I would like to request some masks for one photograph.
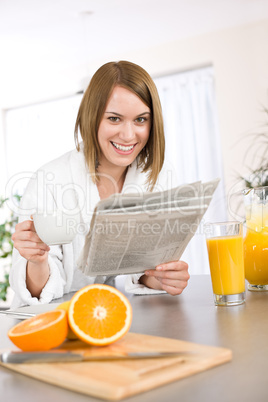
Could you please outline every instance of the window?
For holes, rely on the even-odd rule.
[[[21,194],[24,190],[31,174],[44,164],[73,149],[74,147],[74,129],[76,118],[82,95],[76,95],[64,99],[6,111],[6,135],[5,139],[6,147],[7,172],[9,180],[13,180],[15,184],[14,190]]]

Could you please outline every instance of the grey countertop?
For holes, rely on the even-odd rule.
[[[196,401],[205,402],[215,401],[220,402],[239,401],[248,402],[263,402],[268,400],[267,380],[268,366],[268,292],[257,293],[247,291],[245,305],[226,307],[214,307],[210,276],[206,275],[197,275],[190,278],[189,284],[182,295],[174,297],[168,295],[128,296],[133,308],[133,322],[130,330],[133,332],[166,337],[214,346],[219,346],[231,349],[233,353],[233,361],[203,372],[124,400],[135,402],[162,402],[171,401],[192,402]],[[74,402],[90,402],[99,400],[81,394],[77,394],[10,371],[0,366],[0,393],[2,401],[39,402]],[[13,347],[7,336],[7,330],[18,322],[13,318],[0,315],[0,349]]]

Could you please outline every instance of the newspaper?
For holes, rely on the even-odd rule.
[[[183,252],[196,231],[202,218],[208,207],[220,179],[216,179],[207,183],[198,182],[187,184],[163,192],[150,192],[139,194],[115,194],[97,204],[93,215],[89,232],[86,237],[85,244],[78,261],[78,268],[88,276],[129,274],[134,273],[141,273],[148,269],[152,269],[160,264],[180,259]]]

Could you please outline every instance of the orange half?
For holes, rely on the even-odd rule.
[[[59,309],[39,314],[23,321],[11,328],[8,332],[8,336],[10,339],[16,346],[24,351],[46,351],[58,346],[65,340],[68,332],[68,323],[66,311]]]
[[[130,303],[126,297],[120,291],[113,287],[101,284],[93,284],[85,287],[78,291],[71,299],[68,312],[69,324],[75,334],[83,341],[95,345],[108,345],[122,338],[129,330],[132,320],[132,308]]]

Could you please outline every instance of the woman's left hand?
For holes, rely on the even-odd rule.
[[[181,294],[186,287],[188,283],[190,276],[188,272],[188,264],[183,261],[175,261],[173,262],[165,263],[160,265],[155,268],[157,269],[146,270],[144,274],[140,279],[139,282],[150,288],[160,290],[164,290],[171,295],[175,296]]]

